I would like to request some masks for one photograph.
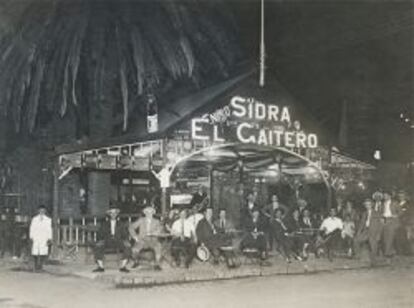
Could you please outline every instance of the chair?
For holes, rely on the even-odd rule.
[[[247,265],[257,265],[261,263],[260,254],[259,250],[255,248],[244,248],[242,251],[242,253],[245,258],[244,260],[245,260],[244,264]]]

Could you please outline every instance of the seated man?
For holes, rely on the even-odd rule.
[[[118,250],[122,255],[120,271],[126,273],[130,271],[126,267],[130,254],[130,244],[128,241],[128,236],[127,227],[117,219],[120,212],[120,209],[116,207],[111,207],[107,212],[107,217],[100,227],[97,233],[97,242],[94,248],[94,256],[98,267],[92,271],[95,272],[104,272],[104,264],[103,262],[105,250],[109,248]]]
[[[271,198],[271,202],[267,205],[265,206],[263,210],[263,214],[267,217],[272,220],[274,218],[275,210],[280,209],[282,210],[283,217],[284,216],[288,213],[288,209],[284,204],[280,203],[277,195],[275,194],[273,194]]]
[[[171,248],[171,253],[177,266],[180,266],[181,262],[180,254],[182,254],[185,259],[185,267],[188,268],[192,261],[195,255],[196,248],[195,241],[192,224],[187,219],[187,212],[184,208],[180,213],[179,219],[174,222],[171,227],[171,233],[173,237]]]
[[[228,218],[226,213],[226,209],[222,208],[219,211],[219,217],[214,223],[218,233],[227,234],[230,236],[230,233],[234,232],[235,230],[233,222]]]
[[[158,219],[154,218],[155,210],[153,207],[148,206],[143,209],[144,217],[140,218],[136,221],[130,225],[129,230],[130,235],[135,242],[134,246],[132,248],[132,257],[135,262],[134,266],[135,268],[138,264],[137,260],[140,252],[145,249],[150,249],[154,251],[155,255],[155,264],[154,269],[161,270],[160,262],[162,255],[162,247],[157,236],[162,233],[162,227],[160,222]]]
[[[283,215],[282,214],[282,209],[276,209],[274,214],[275,214],[274,220],[272,222],[274,237],[277,243],[288,262],[291,262],[291,258],[294,257],[301,261],[300,255],[294,253],[294,241],[293,237],[289,237],[290,232],[298,231],[293,229],[289,230],[285,224],[282,219]],[[299,213],[297,210],[297,216]],[[296,218],[299,219],[299,217]]]
[[[231,267],[233,267],[232,260],[229,260],[229,255],[225,253],[219,248],[223,247],[227,247],[232,245],[231,240],[226,234],[220,233],[218,231],[214,225],[212,218],[213,216],[213,212],[212,208],[207,208],[205,211],[204,217],[197,225],[196,232],[197,238],[200,244],[206,246],[212,254],[213,258],[213,263],[218,265],[220,255],[222,251],[227,263]]]
[[[245,225],[243,227],[245,231],[245,234],[241,242],[240,247],[242,251],[246,249],[257,249],[259,252],[262,260],[266,259],[267,255],[267,249],[266,251],[267,245],[266,240],[265,233],[267,226],[266,222],[260,214],[260,211],[258,207],[252,208],[252,215],[250,219],[245,221]]]
[[[312,217],[310,210],[307,208],[303,211],[301,219],[301,230],[303,234],[304,247],[303,248],[303,255],[306,259],[308,255],[308,251],[314,251],[315,247],[315,241],[316,235],[317,225]]]
[[[317,249],[325,246],[329,260],[332,260],[332,250],[340,246],[341,240],[341,234],[343,227],[343,223],[341,219],[336,216],[336,208],[331,208],[329,212],[329,216],[323,220],[319,230],[320,230],[319,237],[317,243]]]

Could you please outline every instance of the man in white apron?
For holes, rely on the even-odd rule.
[[[49,252],[49,244],[52,239],[52,221],[46,214],[46,209],[42,204],[38,210],[38,214],[32,218],[30,226],[29,236],[32,243],[32,255],[34,258],[34,271],[42,271],[43,264]]]

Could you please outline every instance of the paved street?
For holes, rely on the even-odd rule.
[[[338,308],[343,307],[414,307],[414,265],[407,266],[391,267],[369,270],[363,270],[341,271],[308,275],[277,276],[225,281],[164,286],[148,289],[112,289],[109,285],[86,279],[64,276],[4,271],[0,272],[0,307],[9,308],[17,307],[21,308],[84,307],[139,307],[143,305],[147,307],[213,307],[219,305],[223,307],[332,307]]]

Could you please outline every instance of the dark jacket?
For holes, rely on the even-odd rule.
[[[272,225],[273,229],[273,233],[276,240],[277,241],[279,242],[285,239],[286,237],[286,233],[289,233],[289,229],[287,225],[282,221],[274,220]]]
[[[283,221],[285,225],[288,229],[289,232],[293,232],[298,231],[302,228],[301,223],[301,219],[296,220],[292,217],[290,217],[290,218]]]
[[[245,231],[248,232],[266,232],[268,224],[267,223],[263,216],[259,216],[258,220],[257,221],[253,221],[253,217],[249,216],[251,217],[247,220],[246,218],[246,222],[244,226],[243,226]]]
[[[115,234],[113,237],[111,234],[111,228],[109,219],[105,219],[102,223],[97,233],[97,240],[100,241],[104,240],[108,240],[112,238],[114,239],[123,241],[128,240],[129,236],[128,232],[127,225],[119,220],[118,219],[115,228]]]
[[[304,217],[301,217],[300,222],[300,228],[303,229],[307,229],[318,228],[319,226],[315,223],[314,219],[310,217],[310,219],[309,217],[310,222],[305,222]]]
[[[215,228],[213,223],[211,224],[208,222],[206,218],[204,218],[198,222],[196,229],[196,235],[199,242],[202,243],[211,240],[217,232]]]
[[[224,229],[222,225],[221,227],[220,219],[217,219],[214,223],[215,227],[217,231],[217,232],[222,233],[226,233],[230,230],[235,230],[234,225],[232,221],[230,219],[226,218],[224,227]]]

